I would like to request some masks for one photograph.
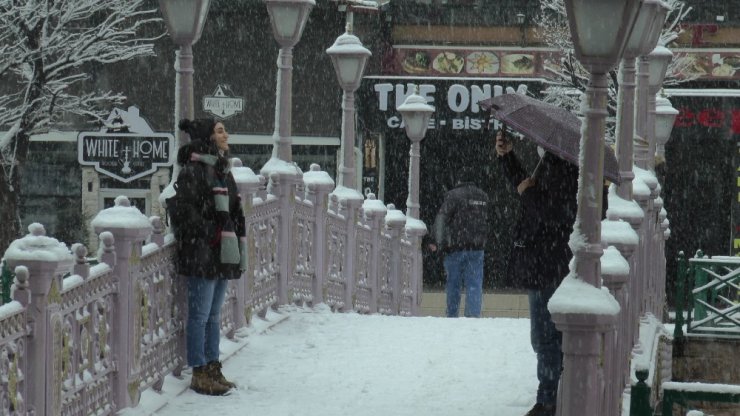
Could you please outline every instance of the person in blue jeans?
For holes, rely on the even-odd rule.
[[[235,181],[229,168],[228,155],[228,134],[223,124],[210,119],[184,120],[180,121],[179,128],[189,134],[191,142],[179,148],[177,161],[182,166],[175,184],[176,195],[167,199],[167,211],[176,236],[177,258],[176,266],[178,274],[187,277],[188,297],[188,314],[185,330],[186,334],[187,362],[193,369],[190,388],[200,394],[215,395],[225,395],[235,384],[227,380],[222,373],[219,358],[220,326],[220,316],[229,280],[240,278],[246,267],[246,242],[245,218]]]
[[[462,285],[466,287],[466,303],[464,313],[464,317],[480,317],[481,313],[483,272],[484,262],[484,250],[489,230],[488,212],[489,206],[489,196],[473,182],[476,171],[470,167],[464,167],[458,171],[458,179],[455,187],[446,193],[444,200],[435,220],[433,237],[436,242],[429,245],[431,251],[441,250],[444,255],[444,265],[446,273],[446,313],[448,317],[458,317]]]

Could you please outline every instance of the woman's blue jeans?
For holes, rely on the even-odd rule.
[[[194,368],[202,366],[219,359],[220,325],[220,313],[225,297],[228,281],[223,279],[209,279],[193,276],[188,276],[188,317],[186,329],[187,357],[188,365]]]
[[[529,290],[529,302],[531,329],[531,345],[537,357],[537,375],[539,382],[537,394],[537,402],[545,404],[556,404],[558,386],[562,369],[562,335],[557,329],[551,318],[547,305],[556,288],[547,289],[535,290]]]
[[[447,306],[446,312],[448,317],[457,317],[458,313],[461,296],[461,288],[464,282],[466,289],[466,301],[464,313],[464,317],[480,317],[481,311],[484,250],[476,250],[474,251],[458,251],[445,254],[444,263],[447,279],[446,284]]]

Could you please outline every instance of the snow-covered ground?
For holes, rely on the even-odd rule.
[[[534,404],[537,384],[535,356],[529,344],[529,319],[488,318],[480,319],[420,317],[412,318],[333,313],[321,305],[314,309],[291,307],[267,315],[267,320],[258,320],[241,334],[237,342],[223,340],[221,344],[225,375],[239,385],[238,389],[226,397],[211,397],[199,395],[187,389],[189,373],[181,380],[167,377],[162,393],[146,392],[139,407],[121,412],[126,416],[150,414],[179,416],[234,415],[287,416],[293,415],[352,416],[392,415],[397,416],[473,416],[478,415],[521,416]]]

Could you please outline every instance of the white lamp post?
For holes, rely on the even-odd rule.
[[[277,85],[274,142],[272,157],[261,170],[261,174],[269,177],[270,172],[279,170],[281,162],[292,163],[292,135],[291,131],[292,115],[292,49],[299,41],[310,11],[315,5],[315,0],[265,0],[274,37],[280,46],[280,50],[277,62],[278,71],[277,76]]]
[[[434,111],[434,107],[426,104],[426,99],[418,94],[418,85],[417,91],[406,98],[403,104],[397,108],[402,115],[406,133],[411,141],[409,175],[409,194],[406,202],[407,208],[407,216],[419,220],[419,194],[420,142],[425,135],[431,115]]]
[[[159,7],[173,42],[180,47],[176,54],[177,59],[174,66],[176,74],[175,118],[174,122],[175,142],[175,150],[171,153],[175,154],[180,145],[189,143],[189,136],[184,132],[179,131],[177,126],[180,120],[184,118],[192,119],[194,115],[193,75],[194,71],[192,47],[200,38],[210,4],[210,0],[159,0]],[[175,164],[172,175],[172,181],[176,180],[180,165]]]
[[[634,109],[635,95],[635,58],[648,53],[655,47],[659,38],[668,9],[665,3],[659,0],[643,0],[634,26],[627,42],[619,70],[619,85],[617,115],[617,138],[616,147],[619,164],[620,175],[622,182],[617,188],[617,193],[622,199],[632,200],[632,182],[634,175],[632,170],[633,162],[633,140],[635,125],[635,113]]]
[[[679,111],[675,109],[667,98],[659,97],[656,101],[655,122],[656,154],[660,159],[665,159],[665,149],[664,147],[670,137],[672,129],[674,125],[675,119],[679,113]]]
[[[342,141],[342,156],[338,173],[341,179],[336,182],[349,189],[356,189],[354,160],[355,136],[355,92],[360,84],[366,64],[371,52],[363,46],[359,38],[352,33],[352,11],[347,11],[347,19],[346,32],[338,37],[332,46],[326,50],[331,59],[343,92]],[[362,200],[362,195],[358,194]]]
[[[590,285],[589,293],[600,298],[590,300],[600,304],[605,302],[616,303],[613,297],[597,289],[601,286],[600,259],[603,253],[601,242],[601,225],[603,182],[603,164],[607,93],[607,72],[614,67],[621,58],[634,25],[640,5],[640,0],[564,0],[576,57],[591,74],[582,107],[585,115],[581,138],[577,219],[571,239],[575,265],[571,271],[580,282],[573,282],[584,290]],[[562,333],[563,370],[558,395],[558,415],[600,415],[603,396],[601,389],[603,369],[599,357],[602,347],[602,334],[614,326],[615,315],[591,308],[557,308],[552,305],[569,305],[574,302],[559,287],[548,304],[553,321]],[[559,297],[568,298],[561,303]]]

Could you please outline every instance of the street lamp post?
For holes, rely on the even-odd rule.
[[[280,47],[277,63],[277,84],[272,156],[260,170],[260,174],[269,179],[270,192],[279,200],[279,222],[277,243],[282,249],[278,251],[278,304],[285,304],[289,303],[289,277],[292,271],[291,264],[291,247],[294,247],[292,221],[294,205],[294,189],[300,178],[300,170],[292,162],[292,58],[292,49],[299,41],[306,23],[309,13],[315,4],[315,0],[265,0],[273,35]]]
[[[176,61],[174,67],[176,72],[175,115],[174,126],[175,144],[174,155],[180,146],[189,142],[189,136],[184,132],[179,131],[178,126],[179,120],[186,118],[190,119],[194,118],[193,67],[193,56],[192,47],[200,38],[210,5],[210,0],[159,0],[159,7],[164,19],[170,35],[173,41],[179,48],[176,54]],[[180,165],[174,164],[171,184],[176,180]]]
[[[260,173],[269,179],[269,174],[274,171],[281,171],[281,167],[285,162],[292,164],[292,106],[292,63],[293,59],[292,50],[300,39],[310,11],[315,5],[315,0],[265,0],[274,37],[280,46],[279,56],[277,62],[277,91],[276,98],[274,142],[272,157],[263,167]]]
[[[600,259],[603,253],[601,242],[601,224],[603,181],[603,139],[605,131],[607,92],[607,72],[616,65],[622,55],[635,22],[640,5],[640,0],[564,0],[576,57],[590,74],[582,110],[586,117],[582,127],[577,216],[571,241],[574,258],[569,284],[598,298],[573,300],[562,284],[548,303],[553,322],[562,333],[563,368],[558,398],[558,415],[601,414],[603,364],[600,357],[602,349],[602,334],[612,328],[615,320],[614,308],[599,308],[594,305],[617,304],[612,296],[599,290],[601,286]]]
[[[371,54],[362,44],[358,37],[353,34],[353,13],[351,8],[346,8],[346,32],[338,37],[332,46],[326,50],[331,59],[340,85],[343,91],[342,113],[341,158],[338,174],[337,186],[334,191],[347,215],[348,224],[347,247],[356,247],[355,214],[363,202],[363,195],[358,191],[355,181],[355,158],[354,154],[355,144],[355,93],[361,82],[363,73],[368,59]],[[345,310],[352,310],[355,287],[355,256],[346,255],[344,259],[345,290],[344,297]]]
[[[426,233],[426,227],[419,219],[420,206],[419,202],[420,162],[420,142],[424,137],[427,130],[430,118],[435,108],[425,103],[426,99],[418,94],[419,90],[417,85],[415,93],[408,96],[402,105],[397,109],[401,113],[406,133],[411,141],[410,152],[408,197],[406,202],[407,210],[406,214],[407,218],[405,227],[407,235],[414,249],[413,254],[414,258],[412,262],[414,266],[408,284],[412,294],[411,307],[411,314],[416,315],[420,307],[422,286],[422,262],[420,245],[421,239]],[[395,289],[394,294],[399,292]]]
[[[398,110],[402,115],[406,133],[411,141],[409,173],[409,192],[406,203],[407,207],[407,216],[418,220],[420,207],[419,200],[420,140],[422,140],[427,130],[429,120],[435,108],[425,103],[426,99],[418,94],[418,85],[417,91],[407,97],[403,104],[398,107]]]
[[[635,93],[635,58],[648,53],[655,47],[659,38],[668,9],[664,2],[658,0],[643,0],[636,21],[625,48],[619,71],[619,85],[617,115],[617,139],[616,144],[620,173],[621,183],[617,188],[617,193],[622,199],[632,200],[632,181],[634,177],[633,167],[633,149],[632,145],[635,127],[634,109]]]
[[[338,171],[340,178],[337,182],[348,189],[356,189],[354,159],[355,137],[355,92],[359,87],[366,64],[371,52],[363,46],[359,38],[352,33],[352,11],[347,11],[347,17],[346,32],[338,37],[332,46],[326,50],[332,61],[341,87],[343,91],[342,140],[341,144],[342,148],[341,161]]]

